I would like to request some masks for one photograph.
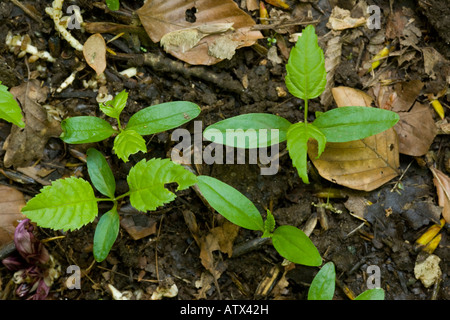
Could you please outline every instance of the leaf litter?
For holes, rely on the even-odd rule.
[[[363,257],[365,262],[380,265],[383,271],[389,279],[390,283],[400,283],[404,288],[399,290],[392,284],[389,294],[397,298],[412,297],[420,299],[425,299],[429,297],[430,291],[422,291],[421,287],[416,284],[407,283],[404,277],[414,278],[414,273],[410,273],[414,268],[414,256],[409,249],[407,242],[412,242],[420,231],[426,225],[442,212],[435,204],[432,198],[437,195],[437,185],[435,190],[431,188],[426,189],[419,188],[420,191],[410,192],[419,186],[431,185],[427,179],[420,181],[409,180],[412,176],[419,175],[426,177],[426,172],[430,173],[429,169],[423,170],[412,169],[407,170],[402,166],[404,177],[396,179],[389,184],[381,188],[368,193],[353,195],[354,199],[367,199],[358,205],[365,212],[362,216],[368,218],[371,228],[366,224],[360,229],[358,229],[358,233],[353,233],[353,237],[346,238],[345,247],[337,245],[334,242],[332,246],[326,246],[327,236],[330,232],[334,232],[336,225],[333,223],[339,222],[339,229],[343,231],[350,232],[355,226],[354,221],[345,217],[345,214],[339,216],[334,214],[330,215],[331,219],[331,229],[327,232],[315,229],[312,233],[312,237],[318,241],[322,252],[327,252],[327,257],[336,261],[337,266],[341,270],[350,272],[353,267],[350,262],[355,260],[356,255],[346,254],[337,248],[345,248],[348,252],[351,245],[356,245],[359,259],[364,251],[364,250],[354,238],[364,237],[364,246],[369,247],[374,253],[370,258]],[[384,79],[375,75],[377,81],[373,81],[372,75],[365,73],[361,82],[368,85],[362,89],[373,88],[380,78],[383,85],[388,80],[396,82],[400,79],[406,83],[406,87],[409,86],[408,82],[412,79],[421,79],[425,85],[421,92],[439,91],[437,87],[430,86],[430,80],[439,80],[445,72],[441,70],[441,66],[445,66],[445,59],[435,54],[434,50],[437,52],[442,50],[433,48],[429,43],[425,44],[432,49],[425,49],[423,39],[425,37],[433,36],[432,34],[424,32],[427,28],[417,23],[422,20],[420,17],[413,21],[407,20],[405,25],[404,20],[395,22],[401,25],[400,22],[407,28],[404,35],[401,29],[397,29],[402,32],[394,37],[401,38],[402,42],[397,43],[401,45],[400,49],[396,46],[387,58],[382,60],[388,63],[379,66],[380,74],[384,73],[388,67],[398,67],[401,72],[392,74]],[[170,274],[173,269],[173,273],[184,278],[177,279],[179,291],[176,292],[179,297],[195,296],[187,292],[192,288],[199,298],[206,298],[217,297],[214,280],[209,276],[210,272],[204,272],[202,278],[200,272],[193,277],[187,276],[183,269],[175,267],[180,260],[170,258],[168,252],[168,248],[171,248],[170,255],[174,257],[178,254],[187,260],[191,262],[192,266],[196,266],[197,260],[190,260],[190,252],[194,251],[194,256],[198,259],[199,255],[199,251],[194,249],[195,245],[190,245],[186,250],[186,243],[177,234],[178,238],[173,241],[181,247],[181,250],[163,244],[158,251],[159,259],[154,265],[160,264],[160,274],[163,279],[165,270]],[[126,273],[134,268],[133,261],[133,255],[139,255],[145,253],[150,265],[153,261],[150,257],[155,253],[148,254],[148,245],[144,239],[131,242],[123,240],[118,245],[117,250],[113,252],[110,261],[120,258],[125,257],[127,250],[130,251],[129,259],[114,265]],[[233,283],[237,283],[239,279],[247,286],[252,286],[254,278],[247,277],[251,270],[255,269],[253,265],[261,258],[258,254],[250,253],[246,258],[250,257],[254,259],[250,264],[243,259],[239,258],[224,260],[227,267],[227,271],[221,273],[221,282],[226,280],[229,281],[229,275],[230,271],[236,272],[237,277]],[[253,99],[260,99],[269,101],[266,107],[261,109],[261,111],[272,110],[288,113],[296,120],[300,115],[297,111],[293,112],[295,106],[283,100],[279,100],[274,103],[278,106],[274,108],[266,95],[262,98],[256,98],[250,95],[246,96],[247,101],[256,105],[246,106],[244,110],[250,110],[258,108],[258,104]],[[366,46],[364,50],[361,54],[360,60],[361,64],[367,61],[371,62],[372,57],[383,48],[387,40],[393,40],[390,36],[383,36],[385,26],[380,30],[378,41],[373,42],[372,48]],[[305,275],[309,272],[300,266],[297,266],[285,274],[283,272],[283,277],[287,278],[291,284],[295,283],[301,286],[308,281]],[[340,65],[348,64],[355,65],[356,56],[364,46],[358,48],[353,44],[353,50],[350,50],[353,54],[353,59],[349,56],[349,44],[344,41],[342,45],[342,53]],[[235,98],[239,103],[231,103],[225,99],[221,101],[222,104],[217,104],[212,103],[208,106],[208,110],[215,110],[209,108],[219,107],[224,116],[228,116],[232,113],[237,112],[241,112],[236,107],[240,102],[239,98]],[[70,258],[75,257],[81,265],[84,263],[81,257],[86,256],[85,250],[82,252],[83,244],[90,245],[84,240],[75,240],[74,248],[75,252],[70,254]],[[446,276],[445,257],[445,246],[448,245],[445,241],[446,232],[444,228],[443,239],[440,250],[438,246],[437,253],[443,261],[440,262],[443,272],[442,279],[448,283]],[[424,105],[428,104],[423,100],[423,96],[420,95],[415,97],[415,102],[411,104],[405,103],[406,109],[400,112],[411,113],[417,105],[421,104],[420,111],[425,111]],[[276,296],[282,298],[292,296],[293,287],[288,285],[283,281],[281,286],[285,292],[283,295],[276,294]],[[117,276],[110,281],[123,292],[124,288],[130,284],[121,280],[120,276]],[[302,192],[304,195],[306,190],[302,186],[292,182],[293,180],[287,179],[292,187],[285,192]],[[290,207],[293,202],[282,197],[274,197],[276,205]],[[338,69],[336,72],[338,74],[336,85],[345,85],[348,81],[346,77],[341,77],[340,72],[344,69]],[[427,73],[424,74],[416,72],[426,55],[427,65]],[[259,202],[263,203],[267,200],[260,190],[256,190],[255,197]],[[351,31],[357,32],[361,30],[368,31],[366,27],[362,26],[344,30],[346,36]],[[441,144],[440,148],[444,151],[448,148],[441,138],[446,136],[436,136],[436,142]],[[284,190],[276,180],[270,179],[273,191],[277,189]],[[235,183],[245,191],[250,184],[250,180],[245,183],[238,181]],[[413,232],[413,237],[409,229],[410,225],[404,222],[405,217],[409,217],[405,220],[411,223],[419,228]],[[403,210],[396,210],[390,211],[389,208],[396,202],[400,204]],[[395,268],[396,277],[391,277],[392,272],[388,271],[384,262],[387,257],[390,271]],[[393,85],[388,91],[389,94],[398,94],[401,92]],[[276,75],[277,69],[271,69],[270,63],[266,67],[270,72],[272,78]],[[174,217],[168,225],[172,228],[179,226]],[[245,70],[245,74],[249,79],[253,79],[252,70]],[[440,126],[440,135],[445,134],[445,120]],[[391,192],[394,182],[404,182],[399,184],[400,188],[395,188],[395,192]],[[192,279],[198,280],[197,287],[186,283]],[[271,268],[266,268],[264,263],[262,269],[258,269],[257,273],[261,274]],[[229,172],[214,169],[225,177],[229,177]],[[240,172],[245,172],[245,175],[248,179],[252,179],[252,175],[247,171],[236,170]],[[240,233],[235,241],[240,241],[247,236]],[[247,49],[242,50],[250,61],[252,54],[248,54]],[[221,249],[214,249],[214,258],[218,258],[218,253]],[[403,98],[394,97],[399,104],[394,104],[395,107],[400,104]],[[97,298],[103,296],[98,293],[87,296]],[[445,95],[441,98],[446,108],[447,98]],[[400,243],[396,241],[391,242],[394,239],[404,239],[405,243]],[[381,107],[377,99],[378,95],[373,95],[375,101],[377,101],[378,107]],[[156,86],[161,86],[156,77],[151,81],[156,81]],[[157,292],[154,286],[153,291],[148,288],[147,293]],[[83,280],[85,292],[88,292],[88,287]],[[197,266],[196,270],[203,270],[204,266]],[[364,269],[356,269],[358,276]],[[390,12],[388,8],[383,6],[383,11]],[[263,179],[259,180],[259,186],[265,186],[262,183]],[[93,286],[100,288],[100,281]],[[233,57],[239,59],[239,54],[235,53]],[[194,90],[188,93],[195,97]],[[199,221],[199,228],[203,229],[203,225]],[[393,12],[399,12],[399,7],[393,6],[397,8]],[[420,36],[416,29],[420,29],[422,33]],[[217,248],[217,245],[212,245],[208,248]],[[424,214],[421,215],[418,209],[422,209]],[[436,144],[432,144],[430,148],[436,148]],[[239,270],[244,269],[247,270],[246,274]],[[235,72],[244,73],[238,68]],[[76,83],[74,83],[72,88],[77,89]],[[249,3],[254,5],[254,1],[246,1]],[[129,81],[126,85],[130,85],[134,81]],[[292,29],[287,29],[289,36]],[[389,200],[385,205],[384,198]],[[191,25],[187,24],[183,27],[191,27]],[[270,254],[266,258],[272,260]],[[90,274],[92,277],[94,269],[92,269]],[[351,41],[358,41],[357,37]],[[410,254],[412,258],[405,258]],[[228,30],[224,35],[228,33],[233,30]],[[291,13],[289,9],[284,12]],[[258,9],[253,6],[253,11]],[[357,226],[361,223],[358,219]],[[317,12],[313,12],[316,18]],[[321,237],[317,236],[321,231]],[[71,239],[77,239],[73,235]],[[139,250],[134,248],[136,247],[142,248]],[[224,287],[222,287],[222,293],[224,293]],[[444,82],[447,77],[443,76]],[[29,160],[27,166],[31,165]],[[262,63],[258,70],[261,70]],[[207,116],[214,116],[212,113]],[[194,208],[197,214],[195,203]],[[363,37],[361,32],[359,37]],[[394,61],[394,65],[389,63]],[[358,62],[355,67],[359,67]],[[252,86],[247,86],[251,90]],[[417,158],[418,163],[421,158]],[[324,180],[320,180],[323,185]],[[335,202],[331,198],[330,202]],[[401,215],[401,220],[397,217]],[[359,281],[355,279],[355,284]],[[158,241],[160,244],[165,242]],[[366,55],[367,51],[371,53]],[[235,287],[233,284],[229,287]],[[418,202],[419,206],[415,207]],[[417,65],[416,69],[413,65]],[[376,210],[377,214],[373,214]],[[416,217],[416,221],[412,218]],[[185,237],[182,233],[181,237]],[[361,281],[359,285],[363,285]],[[166,288],[170,288],[169,284]],[[301,296],[297,295],[296,298]]]

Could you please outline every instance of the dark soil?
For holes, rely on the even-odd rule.
[[[427,300],[433,298],[447,301],[450,297],[449,250],[450,241],[448,225],[442,230],[442,239],[434,254],[440,257],[443,276],[439,288],[426,288],[414,275],[414,266],[419,253],[414,247],[414,241],[435,221],[429,205],[436,206],[437,200],[431,172],[412,157],[401,156],[402,171],[412,162],[402,179],[403,190],[391,192],[399,177],[377,190],[362,195],[373,203],[366,211],[366,224],[349,213],[344,204],[351,191],[323,179],[311,168],[311,185],[301,182],[287,154],[281,157],[279,172],[273,176],[261,176],[258,165],[199,165],[195,169],[203,174],[216,177],[238,189],[256,204],[262,213],[271,206],[278,223],[293,225],[300,228],[319,210],[312,203],[329,202],[343,213],[326,212],[329,227],[325,229],[318,222],[310,237],[326,262],[334,261],[339,281],[334,299],[347,301],[346,286],[356,295],[367,289],[368,265],[379,266],[381,273],[381,287],[386,290],[386,300]],[[199,248],[185,220],[186,210],[192,212],[203,235],[224,221],[217,214],[210,211],[193,190],[189,189],[180,193],[175,201],[152,213],[136,213],[125,200],[122,204],[121,217],[144,229],[153,227],[153,233],[135,241],[123,227],[108,258],[101,263],[95,263],[92,253],[93,236],[98,219],[77,231],[66,233],[64,238],[46,242],[46,247],[60,265],[62,275],[52,286],[48,299],[74,299],[85,300],[112,299],[108,283],[122,292],[131,291],[133,299],[149,299],[158,287],[176,285],[178,293],[173,299],[306,299],[309,286],[318,268],[283,264],[283,260],[268,242],[262,243],[236,257],[215,251],[213,255],[221,274],[217,280],[200,285],[204,275],[209,274],[201,262]],[[251,47],[239,49],[233,59],[203,69],[223,80],[231,80],[228,86],[180,73],[168,72],[142,65],[138,67],[139,80],[122,77],[117,71],[135,65],[137,61],[126,61],[109,56],[106,74],[108,91],[116,92],[126,89],[129,93],[129,102],[123,121],[143,107],[168,101],[185,100],[196,103],[203,108],[199,118],[203,123],[203,128],[220,120],[241,114],[256,112],[278,114],[292,122],[303,121],[302,102],[288,94],[284,82],[286,58],[282,64],[274,64]],[[51,5],[51,0],[30,1],[22,1],[47,23],[39,24],[10,2],[0,2],[0,79],[7,87],[13,87],[33,77],[54,89],[69,76],[80,57],[65,41],[59,39],[44,9]],[[412,9],[424,35],[420,40],[418,47],[432,46],[449,59],[448,0],[424,1],[395,1],[393,9],[400,11],[403,5]],[[131,167],[142,158],[168,157],[174,144],[169,132],[146,137],[149,154],[136,153],[126,165],[111,154],[113,139],[93,145],[106,155],[116,176],[118,194],[127,191],[126,176]],[[83,88],[82,79],[88,79],[95,73],[87,66],[68,89],[59,94],[50,95],[45,103],[64,109],[65,117],[77,115],[101,115],[93,92]],[[43,62],[26,63],[5,47],[5,38],[8,32],[28,34],[33,44],[44,50],[56,50],[57,63],[43,63],[49,69],[38,72],[36,67]],[[373,32],[359,37],[357,42],[344,43],[341,61],[335,76],[335,86],[346,86],[366,90],[358,70],[360,41],[368,43]],[[85,152],[89,146],[67,146],[59,138],[50,138],[41,162],[57,169],[48,179],[53,180],[76,172],[64,164],[81,162],[69,149]],[[430,149],[435,154],[437,167],[449,174],[450,143],[446,135],[438,135]],[[70,1],[83,8],[84,21],[121,22],[117,18],[85,0]],[[432,81],[425,73],[423,63],[418,65],[406,64],[399,73],[401,80],[420,79],[426,83]],[[68,290],[64,284],[68,276],[65,272],[69,265],[77,265],[82,269],[81,290]],[[0,266],[0,291],[5,299],[15,299],[14,288],[10,283],[13,273]],[[28,198],[36,195],[43,186],[38,183],[25,185],[0,175],[0,183],[18,187]],[[326,21],[336,1],[319,1],[312,9],[313,17]],[[260,234],[241,228],[234,243],[234,250],[258,238]],[[122,46],[112,50],[131,54],[140,54],[128,39],[114,41]],[[176,60],[147,39],[147,51],[163,56],[167,60]],[[368,0],[368,4],[377,4],[383,9],[382,29],[386,27],[386,17],[390,10],[388,2]],[[43,239],[60,236],[61,232],[38,228],[38,238]],[[271,288],[262,294],[261,284],[273,275],[274,270],[282,271],[273,280]],[[0,147],[9,133],[10,125],[0,121]],[[249,81],[246,89],[237,93],[233,88],[245,75]],[[311,104],[311,119],[316,111],[324,111],[323,107],[316,98]],[[139,8],[143,1],[122,1],[130,10]],[[89,35],[74,30],[74,34],[82,43]],[[316,32],[323,37],[329,30],[321,23]],[[88,178],[85,166],[81,163],[77,175]],[[320,197],[326,191],[338,192],[342,196]],[[442,105],[449,106],[448,96],[442,96]],[[289,48],[293,45],[286,34],[282,34]],[[4,151],[0,151],[0,168],[4,168],[2,161]],[[185,126],[193,131],[193,122]],[[286,144],[280,144],[280,151],[285,150]],[[260,44],[267,47],[266,40],[260,40]],[[100,207],[101,214],[110,208]]]

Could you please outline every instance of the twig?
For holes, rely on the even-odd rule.
[[[41,25],[43,25],[48,28],[48,24],[44,22],[42,18],[39,16],[38,16],[26,7],[20,2],[17,0],[10,0],[13,4],[20,8],[26,14]]]

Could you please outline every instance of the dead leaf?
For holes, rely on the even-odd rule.
[[[421,156],[427,153],[437,134],[437,129],[432,115],[432,111],[429,106],[416,102],[410,112],[399,112],[400,120],[394,127],[394,128],[398,135],[399,143],[399,151],[400,153],[412,156]]]
[[[436,79],[437,74],[440,70],[434,67],[441,65],[445,60],[443,56],[435,49],[432,47],[423,47],[425,48],[421,48],[422,54],[423,52],[424,66],[424,70],[427,75],[432,79]]]
[[[416,102],[424,85],[420,80],[413,80],[398,83],[393,86],[383,86],[378,84],[373,87],[373,92],[377,99],[377,103],[380,108],[393,111],[399,113],[400,119],[394,128],[398,135],[399,141],[399,152],[403,154],[414,156],[421,156],[427,153],[429,148],[437,134],[437,129],[432,115],[432,111],[430,107]]]
[[[21,212],[22,207],[25,206],[25,200],[23,194],[19,191],[13,188],[1,185],[0,186],[0,247],[5,244],[14,239],[14,232],[19,220],[25,219],[25,216]]]
[[[239,8],[235,2],[231,0],[190,0],[184,1],[180,0],[167,2],[163,0],[148,0],[141,8],[136,11],[146,31],[153,42],[159,42],[166,34],[180,30],[229,23],[233,23],[233,30],[223,33],[212,33],[203,37],[191,48],[184,52],[175,48],[171,48],[166,51],[179,59],[193,65],[211,65],[219,62],[223,60],[223,56],[230,57],[230,53],[218,56],[212,56],[209,50],[210,46],[218,45],[217,40],[224,36],[230,37],[235,49],[253,45],[257,39],[264,38],[260,31],[250,30],[256,24],[251,17]],[[188,22],[186,19],[186,10],[194,7],[198,10],[195,14],[195,22]]]
[[[355,18],[351,17],[351,13],[349,10],[343,9],[337,6],[335,6],[332,11],[328,22],[326,26],[330,29],[335,31],[339,31],[347,29],[354,28],[364,25],[366,22],[366,17]]]
[[[336,69],[340,63],[341,60],[342,46],[341,36],[338,34],[333,37],[327,42],[325,54],[325,67],[327,74],[326,76],[327,80],[325,88],[323,92],[320,97],[320,101],[326,109],[331,105],[332,99],[331,88],[334,87],[334,78]]]
[[[157,221],[146,215],[138,214],[129,214],[131,215],[126,215],[121,219],[120,224],[129,234],[134,240],[138,240],[146,237],[156,233],[157,230],[156,225],[158,224],[155,222]]]
[[[398,137],[393,128],[392,128],[373,136],[360,140],[343,143],[327,143],[325,150],[317,160],[317,142],[311,139],[308,145],[308,155],[321,176],[326,179],[335,183],[357,190],[371,191],[386,183],[399,174],[398,168],[399,164]],[[338,106],[363,106],[370,107],[372,102],[372,98],[363,92],[358,90],[346,87],[338,87],[332,89],[333,96]]]
[[[442,213],[443,218],[444,218],[448,224],[450,221],[450,177],[445,174],[439,170],[434,168],[430,168],[432,172],[434,177],[433,181],[436,187],[438,199],[439,206],[443,208]]]
[[[38,80],[31,80],[9,90],[21,104],[26,125],[23,129],[13,125],[10,133],[5,142],[3,148],[6,152],[4,158],[4,163],[5,167],[26,167],[32,162],[42,158],[44,148],[50,137],[59,137],[61,133],[60,123],[52,117],[48,115],[47,110],[40,105],[46,100],[49,91],[48,87],[41,87]]]
[[[88,65],[94,69],[98,75],[102,74],[106,68],[106,45],[105,41],[103,37],[99,32],[90,36],[86,41],[83,46],[83,54]]]

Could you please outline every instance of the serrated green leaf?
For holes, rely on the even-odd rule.
[[[379,288],[373,288],[375,289],[370,289],[365,291],[356,297],[354,300],[384,300],[385,298],[385,293],[383,289]]]
[[[260,213],[252,202],[240,192],[231,186],[215,178],[207,176],[198,176],[198,180],[197,185],[202,195],[214,209],[232,223],[247,229],[264,231],[264,224]]]
[[[332,109],[324,113],[312,123],[325,135],[328,142],[346,142],[363,139],[387,130],[396,124],[400,118],[397,113],[387,110],[377,108],[358,106],[350,106]]]
[[[120,222],[119,215],[115,206],[113,209],[102,215],[96,227],[93,243],[93,254],[96,261],[99,262],[103,261],[108,255],[113,245],[117,238],[119,232]]]
[[[209,126],[204,130],[203,135],[206,139],[216,143],[238,148],[262,148],[271,146],[271,145],[280,143],[286,140],[287,131],[291,124],[287,119],[271,114],[255,113],[245,114],[223,120]],[[271,130],[277,130],[273,135]]]
[[[113,118],[118,119],[121,113],[125,107],[127,102],[128,97],[128,93],[124,90],[119,93],[111,100],[104,103],[100,103],[99,106],[102,112],[109,116]]]
[[[327,142],[325,137],[322,133],[318,128],[311,124],[297,123],[292,125],[289,129],[287,133],[287,148],[294,167],[296,167],[299,175],[304,183],[309,183],[307,168],[307,145],[310,138],[317,140],[318,144],[318,158],[324,150]]]
[[[169,102],[156,105],[145,108],[139,111],[130,117],[129,121],[126,127],[127,130],[131,129],[144,136],[169,130],[180,126],[183,124],[188,122],[197,117],[200,113],[200,107],[193,103],[185,101],[178,101],[174,102]]]
[[[271,237],[272,235],[272,233],[275,228],[275,219],[273,215],[270,211],[271,210],[267,210],[267,216],[265,221],[264,222],[264,231],[262,236],[261,236],[262,238],[267,237]]]
[[[318,266],[322,264],[322,259],[317,249],[309,238],[304,232],[297,228],[289,225],[284,225],[275,229],[271,239],[274,247],[282,257],[294,263],[310,266]]]
[[[65,231],[78,229],[94,220],[98,213],[97,200],[95,197],[94,192],[90,184],[81,178],[70,177],[66,179],[60,179],[55,181],[49,186],[45,186],[40,193],[30,200],[22,210],[24,215],[41,227],[57,230],[61,229]]]
[[[286,67],[287,73],[285,81],[288,91],[293,95],[304,100],[312,99],[317,97],[324,91],[326,84],[326,73],[324,61],[324,55],[322,50],[318,45],[317,37],[313,26],[309,25],[304,29],[295,46],[291,51]]]
[[[155,158],[147,161],[144,159],[139,162],[131,169],[127,178],[129,188],[131,205],[141,211],[151,211],[175,199],[176,195],[165,188],[165,184],[176,182],[178,186],[177,190],[183,190],[193,185],[197,182],[197,177],[192,173],[180,165],[173,162],[168,159],[157,159]]]
[[[97,190],[104,195],[110,198],[114,198],[116,186],[115,181],[114,175],[103,154],[94,148],[87,149],[87,167],[90,179],[91,179],[92,183]]]
[[[313,280],[309,289],[308,294],[308,300],[332,300],[335,292],[335,283],[336,279],[335,268],[333,262],[329,262],[324,265],[316,275]]]
[[[12,123],[22,128],[25,127],[25,123],[23,122],[22,117],[21,109],[14,97],[8,90],[7,86],[2,85],[0,80],[0,118]]]
[[[128,161],[129,156],[138,152],[141,151],[145,153],[147,152],[146,142],[142,136],[134,130],[126,129],[116,136],[114,140],[114,144],[113,149],[115,153],[119,158],[125,162],[129,162]]]
[[[108,138],[116,132],[108,122],[100,118],[95,117],[91,116],[80,116],[76,117],[73,117],[66,119],[61,122],[61,125],[63,132],[60,137],[64,142],[72,144],[79,144],[95,142],[101,141]]]

